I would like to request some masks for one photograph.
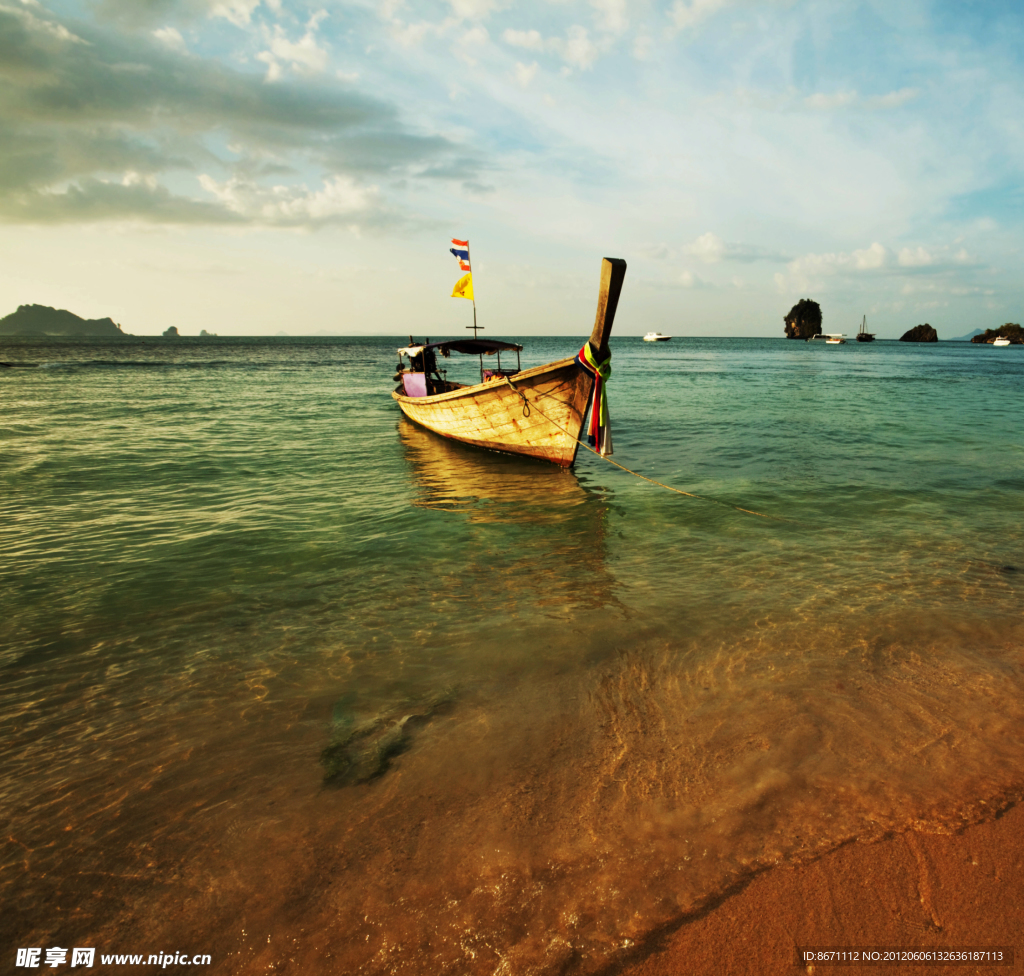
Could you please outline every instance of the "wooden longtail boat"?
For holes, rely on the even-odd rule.
[[[525,370],[498,370],[482,370],[482,382],[471,386],[447,381],[436,369],[436,353],[462,352],[487,354],[522,348],[514,344],[478,339],[409,346],[398,353],[409,357],[412,369],[401,365],[396,377],[400,384],[392,394],[407,418],[442,436],[487,449],[535,457],[567,468],[574,463],[594,381],[593,375],[578,365],[574,356]],[[626,268],[625,260],[604,258],[596,318],[589,342],[598,362],[609,357],[608,343]]]

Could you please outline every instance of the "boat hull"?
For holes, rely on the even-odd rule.
[[[508,380],[496,378],[484,383],[426,397],[409,397],[396,391],[391,394],[407,418],[439,435],[481,448],[532,457],[566,467],[574,463],[594,378],[578,366],[573,357],[519,372]]]

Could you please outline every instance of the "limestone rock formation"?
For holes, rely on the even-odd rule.
[[[997,337],[1003,337],[1008,338],[1011,344],[1024,344],[1024,331],[1020,324],[1011,323],[1007,323],[995,329],[989,329],[971,338],[971,342],[991,344]]]
[[[162,333],[163,337],[174,338],[179,338],[180,336],[177,327],[171,326]]]
[[[787,338],[807,340],[822,333],[822,316],[820,306],[815,302],[809,299],[801,299],[790,311],[785,318],[785,334]]]
[[[69,311],[40,305],[20,305],[16,311],[0,319],[0,335],[32,335],[93,336],[122,337],[126,335],[118,324],[114,323],[109,317],[95,320],[86,320]]]
[[[929,324],[925,323],[914,327],[901,336],[900,341],[913,342],[937,342],[938,338],[936,330]]]

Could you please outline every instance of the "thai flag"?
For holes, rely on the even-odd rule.
[[[465,241],[454,239],[450,242],[455,246],[450,249],[451,253],[459,260],[460,268],[463,272],[471,272],[469,257],[469,245],[468,240]]]

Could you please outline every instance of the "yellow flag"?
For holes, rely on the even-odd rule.
[[[474,296],[472,280],[472,274],[467,272],[456,284],[453,290],[451,297],[458,297],[473,300]]]

